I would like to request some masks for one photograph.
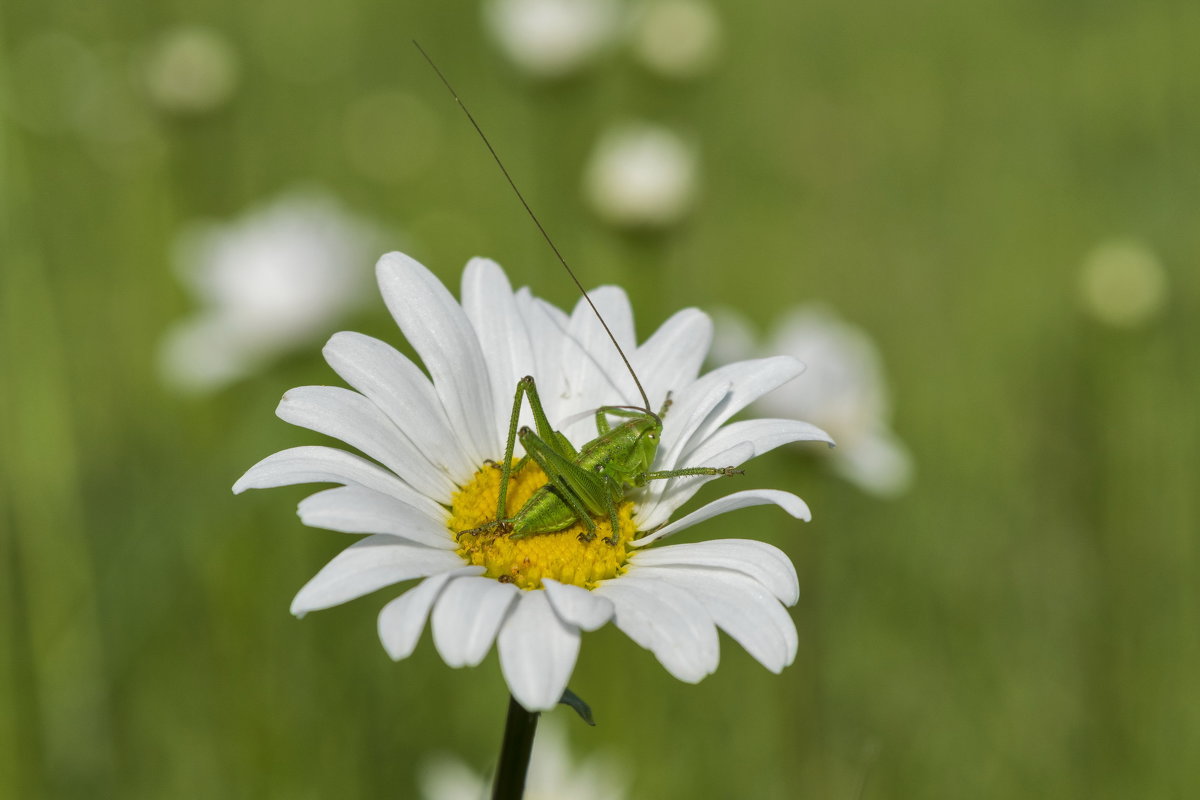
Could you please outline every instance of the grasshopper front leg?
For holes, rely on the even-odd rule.
[[[519,380],[512,408],[504,458],[501,467],[501,479],[498,497],[496,520],[497,524],[508,520],[506,505],[509,481],[513,470],[512,461],[518,429],[522,398],[527,398],[533,415],[538,436],[544,441],[551,441],[556,443],[573,457],[576,452],[566,437],[552,428],[542,406],[534,378],[528,375]],[[529,457],[528,450],[526,457],[522,459],[517,468],[523,467]]]
[[[459,532],[459,536],[497,530],[503,533],[510,533],[513,521],[507,513],[507,498],[510,480],[513,473],[523,468],[531,458],[528,452],[514,467],[512,463],[523,399],[528,399],[538,433],[547,439],[556,442],[573,455],[575,451],[566,438],[552,428],[542,406],[533,376],[525,376],[518,383],[512,407],[503,463],[488,462],[502,471],[497,501],[497,511],[493,521],[473,529]]]

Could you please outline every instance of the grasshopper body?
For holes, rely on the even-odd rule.
[[[496,521],[484,528],[501,528],[514,538],[560,531],[580,521],[588,530],[580,536],[588,542],[595,537],[595,517],[608,516],[613,534],[607,543],[616,544],[619,505],[624,498],[625,485],[643,486],[647,481],[689,475],[730,475],[739,473],[734,467],[714,468],[705,467],[655,472],[650,470],[658,448],[663,418],[670,405],[669,396],[658,415],[643,408],[619,406],[600,406],[596,413],[597,437],[576,450],[565,436],[551,427],[542,407],[534,379],[528,375],[520,381],[514,402],[502,471]],[[538,489],[512,518],[506,517],[507,488],[512,471],[522,469],[530,460],[536,461],[548,477],[548,483]],[[529,400],[537,430],[516,427],[524,398]],[[516,466],[512,466],[513,447],[518,438],[527,454]],[[609,422],[609,416],[622,417],[626,420],[613,427]]]
[[[588,443],[577,453],[570,468],[559,462],[558,468],[571,492],[582,502],[590,516],[598,516],[617,506],[623,498],[625,483],[637,484],[639,476],[646,473],[657,449],[657,431],[662,425],[648,415],[621,423]],[[553,482],[538,489],[512,519],[512,537],[560,530],[574,524],[579,516]],[[520,438],[527,451],[537,451],[539,444],[534,444],[532,431],[524,429]]]

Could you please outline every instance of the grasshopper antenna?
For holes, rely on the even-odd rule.
[[[515,183],[487,136],[445,76],[421,45],[414,39],[413,44],[428,63],[462,110],[478,134],[527,213],[596,316],[608,336],[616,348],[623,362],[637,387],[644,404],[644,410],[653,415],[646,393],[624,351],[574,272],[551,238]]]

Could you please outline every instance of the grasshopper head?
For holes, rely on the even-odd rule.
[[[636,460],[640,463],[642,471],[649,470],[655,458],[660,441],[663,424],[659,416],[651,412],[646,412],[645,415],[634,420],[637,432],[636,438],[634,442],[634,450],[637,456]]]

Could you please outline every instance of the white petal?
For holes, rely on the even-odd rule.
[[[793,662],[797,651],[798,639],[795,625],[777,598],[758,581],[740,572],[713,568],[672,566],[668,567],[641,567],[636,570],[637,577],[653,577],[686,589],[702,603],[718,627],[724,630],[757,660],[771,671],[777,673]]]
[[[698,446],[729,418],[763,395],[799,375],[805,369],[802,363],[789,356],[778,356],[769,358],[734,363],[717,369],[701,377],[681,395],[679,402],[681,419],[671,420],[670,425],[677,427],[668,438],[666,424],[662,441],[681,442],[683,446],[670,448],[676,457]],[[713,386],[729,385],[728,395],[706,415],[700,416],[684,411],[694,402],[693,397],[706,398]],[[675,468],[675,462],[664,462],[664,469]]]
[[[481,345],[491,382],[497,432],[504,436],[508,430],[512,404],[518,381],[526,375],[534,375],[536,366],[525,323],[507,277],[496,263],[488,259],[474,258],[467,264],[462,281],[462,306],[475,330]],[[526,403],[522,423],[532,425],[532,416]]]
[[[454,569],[463,566],[463,560],[453,552],[417,545],[392,536],[374,535],[360,541],[340,552],[298,592],[292,603],[291,612],[297,616],[343,603],[398,582]]]
[[[380,612],[377,625],[379,637],[386,651],[393,660],[400,660],[409,656],[414,651],[425,625],[430,609],[448,580],[461,576],[476,575],[484,571],[483,566],[468,566],[433,575],[387,604]]]
[[[426,496],[416,491],[392,474],[358,455],[325,446],[301,446],[272,454],[249,469],[233,486],[234,493],[240,493],[248,489],[266,488],[307,483],[336,483],[362,486],[384,493],[423,510],[432,517],[446,514],[443,508]]]
[[[697,448],[683,456],[687,464],[704,465],[718,453],[744,441],[752,444],[755,458],[781,445],[799,441],[819,441],[833,446],[834,442],[828,433],[809,423],[790,419],[752,419],[730,423],[720,428]]]
[[[668,470],[680,468],[685,465],[680,463],[683,451],[688,442],[688,432],[696,429],[728,396],[732,389],[729,383],[712,383],[702,390],[696,390],[702,384],[698,380],[678,401],[665,418],[659,449],[653,464],[654,470]],[[676,506],[660,506],[662,499],[675,484],[676,480],[652,481],[638,493],[637,522],[641,527],[650,528],[665,522]],[[693,481],[698,489],[701,482]]]
[[[697,599],[683,589],[664,581],[651,578],[639,579],[632,573],[603,583],[595,591],[611,600],[615,607],[615,624],[640,646],[650,650],[674,677],[689,683],[696,683],[715,670],[719,660],[718,639],[712,619]]]
[[[552,709],[560,699],[571,675],[578,655],[580,640],[578,628],[561,620],[553,611],[544,590],[522,591],[498,636],[498,647],[503,674],[514,698],[528,711],[543,711]]]
[[[698,309],[688,308],[676,313],[660,326],[656,332],[631,355],[631,360],[648,393],[654,412],[659,409],[668,392],[678,392],[695,381],[712,340],[713,326],[709,317]]]
[[[490,648],[519,590],[516,586],[485,577],[468,577],[455,580],[442,593],[432,614],[434,642],[444,661],[451,667],[474,666],[480,663]]]
[[[757,580],[786,605],[792,605],[798,600],[799,590],[797,575],[791,561],[784,552],[766,542],[744,539],[720,539],[706,542],[678,544],[637,551],[632,560],[632,565],[639,568],[664,566],[713,567],[741,572]]]
[[[350,533],[386,534],[404,538],[431,547],[452,550],[457,546],[447,529],[445,511],[433,517],[424,509],[413,506],[379,492],[359,486],[345,486],[318,492],[299,502],[298,514],[305,525]]]
[[[659,448],[654,464],[655,469],[676,469],[693,432],[726,401],[733,388],[730,382],[710,382],[702,378],[681,394],[676,396],[674,404],[663,421],[664,425]]]
[[[494,426],[492,392],[486,366],[478,338],[463,310],[437,278],[423,266],[404,254],[394,252],[383,255],[376,267],[377,278],[386,304],[409,342],[420,356],[431,377],[452,428],[460,438],[468,456],[476,464],[497,456],[498,435]]]
[[[620,364],[620,357],[604,329],[605,324],[628,355],[636,346],[632,309],[624,289],[614,286],[602,286],[588,291],[588,296],[592,302],[590,306],[584,298],[580,298],[572,312],[570,323],[572,334],[585,349],[616,364]],[[595,306],[594,312],[591,305]]]
[[[562,370],[566,378],[568,402],[560,411],[566,415],[608,404],[641,404],[640,395],[618,352],[591,308],[581,299],[572,314],[562,353],[563,363]],[[634,341],[632,313],[624,291],[607,285],[591,291],[589,295],[626,353],[633,353]],[[583,442],[595,436],[594,422],[581,420],[573,424],[563,426],[562,432],[572,441]]]
[[[275,413],[284,421],[337,438],[379,461],[420,492],[434,498],[449,498],[457,487],[445,472],[435,469],[424,456],[383,413],[374,403],[356,392],[338,387],[320,386],[305,386],[292,389],[284,394]]]
[[[714,467],[739,466],[783,444],[798,441],[821,441],[832,444],[832,439],[823,431],[808,423],[794,420],[756,419],[731,423],[720,428],[701,445],[681,458],[681,467]],[[688,476],[655,483],[660,484],[645,494],[639,505],[636,521],[640,529],[649,530],[666,522],[675,511],[694,496],[703,485],[719,476]]]
[[[340,332],[331,337],[323,350],[327,362],[348,383],[372,401],[416,446],[431,464],[450,475],[455,482],[462,483],[479,467],[466,455],[450,426],[444,410],[430,381],[414,363],[386,342],[354,332]]]
[[[543,578],[542,583],[553,608],[562,620],[577,626],[585,631],[593,631],[603,626],[612,618],[614,611],[612,603],[605,598],[580,586],[560,583],[552,579]]]
[[[777,490],[760,489],[738,492],[718,499],[632,543],[636,547],[642,547],[667,536],[716,516],[736,509],[773,503],[778,505],[795,518],[807,521],[811,519],[810,511],[802,499],[790,493]]]
[[[635,523],[639,530],[653,530],[664,524],[676,510],[690,499],[705,484],[723,476],[718,474],[676,477],[665,481],[654,481],[651,485],[657,484],[665,487],[657,490],[657,497],[649,493],[645,495],[646,499],[639,501],[635,516]],[[739,466],[752,459],[755,454],[752,442],[742,441],[725,450],[714,454],[704,462],[698,461],[688,465],[712,467]]]
[[[560,407],[566,391],[565,377],[562,373],[562,349],[569,321],[567,315],[556,307],[533,296],[527,288],[522,288],[516,292],[515,298],[519,312],[527,328],[535,366],[531,374],[535,376],[545,411],[551,422],[557,426],[561,417]]]

